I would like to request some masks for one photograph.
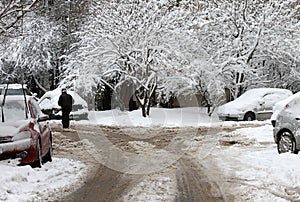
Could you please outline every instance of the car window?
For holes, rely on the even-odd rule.
[[[23,101],[7,100],[4,105],[3,109],[3,113],[4,115],[5,121],[13,121],[24,120],[26,119],[25,102]]]
[[[300,118],[300,98],[299,97],[292,100],[287,104],[286,111],[291,114],[295,115],[295,116]]]
[[[263,104],[266,109],[272,109],[275,104],[279,101],[285,99],[287,97],[286,94],[282,93],[268,93],[270,94],[266,94],[263,98]]]
[[[7,95],[24,95],[24,93],[25,91],[25,95],[31,95],[30,91],[28,89],[24,89],[24,91],[23,93],[23,89],[8,89],[7,91]]]
[[[8,89],[6,94],[9,95],[24,95],[23,90],[23,89]],[[29,95],[31,96],[32,94],[28,89],[24,89],[25,94],[25,95]],[[1,89],[0,91],[0,95],[4,95],[5,91],[5,89]]]

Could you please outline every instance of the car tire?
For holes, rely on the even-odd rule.
[[[285,153],[289,152],[291,153],[298,154],[298,150],[296,148],[296,142],[294,137],[292,133],[288,131],[282,131],[279,136],[279,137],[277,145],[277,149],[279,154],[281,153]]]
[[[255,120],[255,114],[251,112],[247,112],[244,116],[244,119],[242,120],[247,121],[251,121]]]
[[[36,161],[35,161],[30,165],[34,168],[38,168],[36,167],[41,168],[42,166],[43,161],[42,156],[42,151],[41,147],[40,140],[38,140],[37,147],[37,157]]]
[[[52,162],[52,157],[53,151],[52,142],[50,139],[50,142],[49,149],[47,153],[44,157],[43,159],[43,163],[50,162]]]

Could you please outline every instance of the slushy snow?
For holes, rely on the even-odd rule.
[[[225,171],[222,173],[226,182],[236,185],[233,187],[229,186],[227,187],[232,193],[243,201],[281,201],[300,200],[300,175],[299,171],[300,163],[300,159],[298,155],[290,154],[278,154],[276,146],[273,139],[272,127],[269,120],[265,121],[243,122],[220,122],[215,115],[211,117],[207,116],[206,109],[196,108],[172,109],[153,108],[151,111],[151,116],[147,118],[142,118],[139,110],[131,112],[122,112],[118,110],[113,110],[101,112],[91,112],[88,121],[71,122],[76,125],[87,124],[123,126],[158,127],[227,127],[236,126],[240,128],[231,132],[224,131],[216,135],[216,145],[204,159],[201,155],[202,149],[199,141],[193,141],[187,142],[193,149],[192,155],[203,163],[209,166],[214,165],[219,169]],[[0,201],[21,201],[36,200],[54,197],[56,195],[64,194],[65,191],[72,191],[74,189],[74,184],[78,184],[86,171],[85,165],[80,162],[68,159],[58,158],[54,158],[52,163],[47,163],[41,168],[33,169],[28,166],[18,167],[11,165],[6,162],[0,162],[0,168],[2,172],[0,179]],[[123,197],[124,201],[172,201],[176,195],[176,179],[172,173],[164,173],[147,176]],[[131,141],[131,146],[137,149],[142,148],[151,149],[152,145],[142,145],[145,143],[138,141]],[[234,144],[223,144],[229,138],[236,140]]]

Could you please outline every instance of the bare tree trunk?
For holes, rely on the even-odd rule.
[[[138,103],[142,110],[142,115],[143,117],[147,117],[146,106],[146,100],[145,96],[146,96],[145,94],[147,93],[143,92],[140,94],[144,97],[141,98],[138,93],[137,91],[135,94],[135,95]],[[146,90],[144,89],[143,89],[144,91]]]
[[[44,93],[47,92],[47,89],[46,89],[42,86],[34,75],[33,74],[33,78],[36,84]]]

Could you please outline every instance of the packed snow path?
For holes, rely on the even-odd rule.
[[[219,141],[220,132],[224,131],[231,131],[240,127],[239,125],[229,128],[212,129],[208,128],[160,128],[152,129],[140,127],[129,128],[125,127],[100,126],[90,125],[79,125],[73,132],[61,131],[58,127],[53,127],[53,131],[58,131],[64,135],[71,142],[79,142],[85,145],[85,155],[74,154],[75,158],[84,162],[88,161],[94,165],[93,171],[84,186],[76,192],[66,197],[64,200],[79,201],[188,201],[232,201],[236,197],[229,192],[233,190],[226,190],[226,180],[222,175],[222,170],[217,168],[215,164],[210,164],[208,159],[213,149],[215,149]],[[122,154],[116,152],[116,148],[121,150]],[[133,158],[130,154],[137,154]]]
[[[89,167],[89,175],[82,187],[72,194],[56,199],[60,201],[155,201],[264,201],[296,201],[300,199],[299,190],[300,175],[297,168],[300,163],[299,156],[290,154],[278,155],[272,137],[272,126],[267,122],[242,122],[238,123],[232,122],[221,126],[213,125],[213,127],[177,127],[171,128],[155,127],[151,128],[143,127],[131,127],[105,126],[82,124],[73,125],[73,131],[62,131],[57,124],[53,126],[54,133],[59,144],[54,150],[56,155],[75,159],[83,162]]]
[[[163,128],[157,129],[106,127],[82,125],[72,132],[62,131],[59,128],[53,127],[53,131],[58,131],[70,139],[70,141],[84,141],[87,147],[86,157],[92,157],[94,164],[93,174],[83,187],[76,192],[63,199],[69,201],[172,201],[225,201],[229,196],[223,196],[222,192],[218,190],[219,182],[215,182],[208,178],[207,171],[201,167],[200,163],[187,153],[190,146],[187,142],[191,138],[200,137],[207,134],[207,129],[196,129],[184,128]],[[138,155],[147,156],[148,158],[143,160],[152,162],[154,156],[157,166],[143,167],[146,163],[138,166],[139,162],[131,163],[122,158],[116,158],[114,163],[109,162],[104,159],[106,154],[110,158],[114,158],[114,149],[101,144],[104,136],[109,139],[112,145],[108,146],[121,148],[125,152],[134,153]],[[163,156],[170,154],[170,159],[167,159]],[[129,165],[130,171],[123,172]],[[144,138],[137,137],[138,133],[143,135]],[[131,136],[127,135],[131,131]],[[128,157],[128,161],[133,157]],[[118,162],[120,165],[113,164]],[[81,159],[83,162],[87,159]]]

